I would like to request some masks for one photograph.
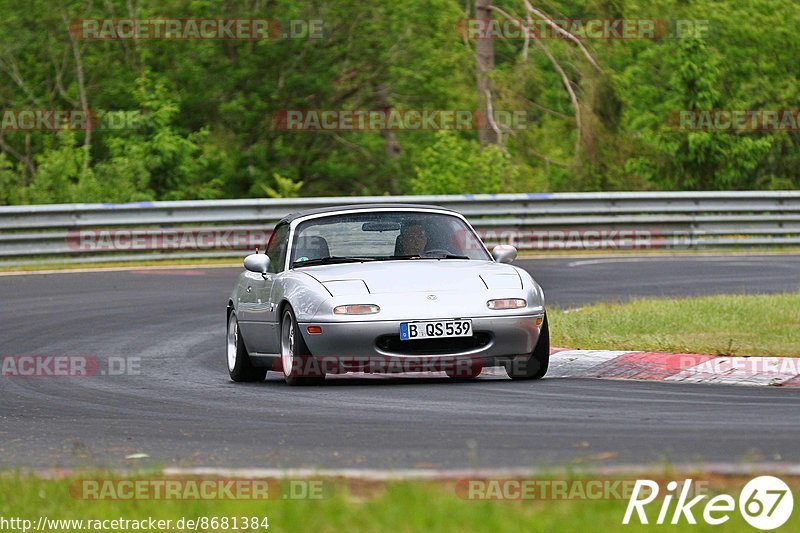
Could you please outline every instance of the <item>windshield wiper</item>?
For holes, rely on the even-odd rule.
[[[382,257],[377,259],[382,261],[387,260],[397,260],[420,259],[469,259],[469,256],[458,255],[447,253],[432,254],[423,252],[422,254],[404,255],[395,255]]]
[[[394,260],[398,260],[417,259],[420,257],[417,253],[412,255],[396,255],[384,256],[376,259],[381,261]]]
[[[376,259],[372,257],[339,256],[330,256],[328,257],[318,258],[306,260],[296,260],[292,263],[293,267],[306,266],[347,263],[373,261]]]
[[[423,254],[419,256],[421,260],[422,259],[469,259],[469,257],[467,256],[451,254],[451,253],[427,254],[424,251]]]

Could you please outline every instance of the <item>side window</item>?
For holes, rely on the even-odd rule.
[[[276,228],[273,233],[267,246],[266,253],[270,260],[269,272],[276,273],[283,271],[286,256],[289,227],[286,223]]]

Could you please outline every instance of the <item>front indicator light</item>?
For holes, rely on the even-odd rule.
[[[306,331],[310,334],[322,334],[323,331],[321,326],[308,326]]]
[[[513,309],[524,308],[527,304],[526,300],[517,298],[511,299],[499,299],[489,300],[487,303],[488,308],[495,310]]]
[[[338,306],[333,309],[334,314],[354,315],[375,314],[380,311],[380,307],[372,304],[357,304],[353,305],[344,305]]]

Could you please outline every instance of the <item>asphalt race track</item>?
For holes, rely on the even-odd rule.
[[[163,466],[421,468],[509,467],[697,461],[732,462],[744,460],[800,462],[800,395],[797,390],[574,379],[546,379],[536,382],[515,382],[491,377],[465,383],[437,377],[332,377],[320,388],[288,388],[274,373],[262,384],[234,384],[229,381],[224,362],[225,304],[238,268],[192,270],[151,270],[0,277],[0,355],[86,355],[100,358],[137,358],[140,374],[84,377],[0,377],[0,467],[124,466],[151,464]],[[725,292],[774,292],[800,289],[800,255],[769,256],[598,258],[518,261],[543,285],[550,305],[572,307],[599,300]],[[146,453],[150,459],[134,463],[125,456]]]

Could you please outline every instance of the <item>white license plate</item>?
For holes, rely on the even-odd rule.
[[[445,321],[404,322],[400,324],[400,340],[406,340],[433,338],[466,337],[472,336],[472,326],[470,320],[449,320]]]

